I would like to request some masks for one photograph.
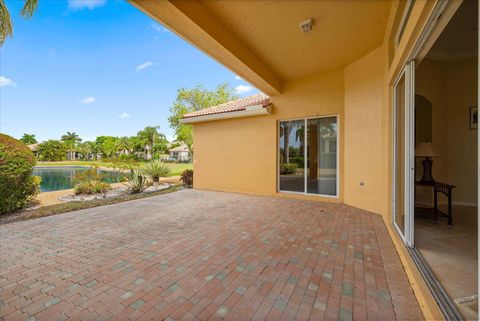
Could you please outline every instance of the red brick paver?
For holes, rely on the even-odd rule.
[[[422,315],[381,218],[377,215],[343,205],[193,190],[182,191],[150,198],[0,226],[1,255],[0,268],[0,314],[2,320],[285,320],[420,320]]]

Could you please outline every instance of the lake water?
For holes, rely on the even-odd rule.
[[[73,188],[75,175],[90,169],[89,167],[81,166],[70,166],[53,167],[34,167],[33,175],[41,177],[41,184],[40,188],[41,192],[53,191]],[[105,175],[103,181],[110,183],[116,183],[122,174],[98,169],[97,172]]]

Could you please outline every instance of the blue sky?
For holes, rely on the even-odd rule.
[[[57,139],[67,131],[75,131],[85,140],[92,140],[98,135],[131,136],[147,125],[159,125],[162,132],[171,140],[174,135],[168,124],[169,109],[176,96],[177,89],[202,84],[207,88],[212,89],[222,82],[228,82],[233,87],[238,87],[240,96],[248,96],[258,91],[224,67],[159,24],[128,3],[118,0],[40,0],[38,10],[32,19],[26,20],[19,15],[23,1],[6,0],[6,3],[11,13],[14,25],[14,38],[8,38],[0,51],[0,132],[19,138],[24,133],[35,134],[38,140]]]

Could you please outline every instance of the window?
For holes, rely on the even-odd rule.
[[[337,196],[338,184],[338,175],[337,166],[338,162],[337,147],[337,116],[332,117],[312,118],[297,120],[279,121],[279,128],[278,155],[279,163],[279,191],[291,192],[329,196]]]
[[[396,45],[397,47],[401,40],[406,27],[408,21],[415,3],[415,0],[406,0],[406,2],[404,6],[402,16],[395,37],[395,47]],[[402,5],[402,3],[399,4]]]

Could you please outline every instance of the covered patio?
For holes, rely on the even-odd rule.
[[[1,257],[0,266],[0,306],[4,320],[250,320],[421,320],[423,316],[385,226],[381,216],[341,204],[245,195],[197,190],[184,190],[170,194],[0,226]]]

